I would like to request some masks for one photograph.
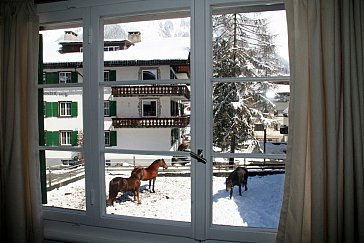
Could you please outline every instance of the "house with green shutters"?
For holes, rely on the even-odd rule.
[[[99,81],[109,84],[104,86],[104,138],[106,147],[135,150],[157,150],[172,151],[177,150],[184,132],[190,122],[190,117],[187,109],[190,99],[190,92],[189,85],[178,81],[189,79],[189,38],[170,38],[146,41],[140,42],[140,32],[133,32],[130,40],[104,40],[104,78]],[[44,42],[43,65],[43,84],[52,84],[43,90],[44,146],[81,147],[83,142],[83,108],[82,84],[85,82],[83,78],[82,43],[72,31],[66,31],[64,40],[55,45]],[[57,164],[80,157],[80,153],[64,150],[58,151],[47,151],[47,160],[53,164]],[[106,160],[116,163],[128,161],[114,154],[106,154]],[[154,84],[155,80],[176,80],[171,84]],[[138,84],[138,80],[150,81],[150,84]],[[133,85],[133,80],[137,83]],[[125,85],[121,82],[125,81]]]

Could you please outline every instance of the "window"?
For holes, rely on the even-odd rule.
[[[110,105],[109,101],[104,101],[104,116],[110,116]]]
[[[104,131],[105,145],[106,146],[116,146],[117,144],[117,138],[116,136],[117,132],[115,131]]]
[[[156,117],[157,115],[157,100],[142,100],[142,116],[145,117]]]
[[[104,82],[111,81],[116,81],[116,70],[104,70]]]
[[[109,71],[104,71],[104,81],[106,82],[110,80],[109,75]]]
[[[72,102],[59,102],[59,106],[60,112],[59,111],[60,116],[71,116],[71,110]]]
[[[72,131],[60,131],[61,139],[61,145],[72,145]]]
[[[159,79],[159,69],[155,68],[141,68],[139,73],[141,81],[142,80],[155,80]]]
[[[116,101],[106,100],[108,101],[104,101],[104,117],[106,117],[115,116],[116,114]]]
[[[120,47],[118,46],[105,46],[104,49],[104,51],[115,51],[120,50]]]
[[[71,72],[59,72],[59,83],[71,83]]]
[[[45,193],[48,197],[45,213],[45,232],[52,232],[52,228],[65,223],[82,225],[86,231],[93,230],[102,240],[106,229],[111,240],[117,240],[122,231],[129,241],[145,240],[165,242],[173,242],[175,236],[181,241],[221,241],[274,242],[281,192],[276,189],[283,185],[285,154],[271,152],[285,150],[287,134],[280,134],[275,125],[288,125],[288,118],[277,114],[274,109],[283,111],[288,103],[275,98],[270,100],[265,91],[280,84],[287,85],[289,72],[282,66],[276,69],[259,69],[254,66],[257,61],[263,67],[270,63],[278,64],[281,60],[271,53],[261,52],[260,48],[270,41],[263,29],[271,25],[267,22],[259,29],[250,29],[257,21],[252,17],[267,16],[285,8],[282,3],[262,1],[216,0],[212,1],[163,1],[157,0],[150,4],[139,4],[134,0],[108,3],[104,5],[82,6],[86,10],[82,18],[82,36],[92,36],[92,44],[83,44],[82,65],[77,62],[77,72],[82,73],[86,83],[69,82],[63,84],[47,82],[39,85],[39,91],[44,90],[44,100],[49,106],[48,115],[43,121],[48,143],[58,136],[58,144],[40,146],[40,150],[45,152],[46,166],[59,165],[60,161],[84,156],[86,162],[79,169],[75,184],[63,185],[56,190],[48,182]],[[146,167],[162,158],[169,168],[159,167],[154,194],[150,190],[148,181],[141,181],[140,194],[142,204],[138,206],[131,194],[120,192],[112,206],[109,201],[111,180],[116,177],[129,178],[133,168],[139,166]],[[116,30],[133,29],[142,25],[147,26],[141,33],[141,41],[132,45],[119,57],[104,49],[104,41],[114,35],[126,35]],[[267,171],[282,171],[276,177],[252,175],[248,180],[248,190],[239,195],[235,186],[231,201],[226,190],[225,179],[237,166],[243,166],[258,175]],[[237,38],[237,45],[231,45],[235,40],[221,35],[235,33],[224,29],[216,22],[227,23],[236,17],[247,22],[246,29],[241,32],[245,37],[249,33],[261,33],[259,37],[249,38],[253,42],[243,60],[242,47],[249,42]],[[53,104],[70,99],[80,102],[77,119],[57,119]],[[64,12],[70,28],[75,25],[74,20],[80,17],[80,8],[75,7]],[[54,22],[59,20],[59,16],[40,11],[41,20],[51,24],[50,28],[54,28]],[[203,157],[199,159],[192,158],[188,150],[178,150],[179,145],[193,146],[189,149]],[[71,241],[66,229],[59,226],[59,239]],[[148,42],[148,31],[160,37],[156,42]],[[277,21],[274,30],[282,30],[285,24]],[[45,66],[44,72],[53,73],[51,64]],[[76,65],[68,62],[61,69],[66,72],[71,69],[67,65]],[[259,112],[259,116],[246,116],[252,110]],[[87,241],[88,237],[79,232],[81,240]],[[175,163],[174,158],[183,158],[183,163]],[[192,108],[183,115],[183,106]],[[171,73],[171,66],[182,68]],[[171,43],[167,42],[176,36],[181,36]],[[71,91],[65,99],[61,93]],[[68,26],[63,23],[58,26]]]

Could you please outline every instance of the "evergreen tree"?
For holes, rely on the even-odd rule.
[[[267,20],[263,18],[258,14],[225,14],[213,16],[213,77],[254,77],[271,76],[279,74],[284,68],[276,52],[276,47],[274,43],[274,35],[269,33]],[[266,126],[272,122],[268,114],[274,110],[274,105],[269,99],[265,97],[266,91],[272,88],[272,84],[268,82],[216,82],[213,88],[213,113],[214,117],[213,140],[213,144],[225,151],[234,153],[244,141],[251,140],[257,143],[254,134],[254,125],[257,123],[262,123]],[[228,163],[233,164],[233,159]]]

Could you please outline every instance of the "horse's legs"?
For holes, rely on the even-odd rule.
[[[151,179],[153,180],[153,187],[151,192],[155,193],[155,188],[154,190],[155,184],[155,182],[156,178]]]
[[[233,185],[230,190],[230,200],[232,198],[233,192]]]
[[[151,184],[152,180],[150,178],[149,183],[149,190],[152,191],[151,188]]]
[[[136,193],[137,200],[137,204],[141,204],[140,198],[139,195],[139,189],[137,189],[135,193]]]

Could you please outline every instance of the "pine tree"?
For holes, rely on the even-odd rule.
[[[268,32],[267,19],[261,18],[258,13],[254,16],[245,14],[225,14],[213,16],[213,77],[254,77],[271,76],[279,74],[284,68],[276,52],[276,47],[274,43],[274,36]],[[214,117],[213,140],[213,145],[224,151],[234,153],[244,141],[251,140],[258,144],[254,136],[254,125],[257,123],[263,123],[266,127],[273,121],[267,114],[274,110],[274,104],[268,99],[265,96],[266,91],[272,88],[272,84],[268,82],[216,82],[213,88],[213,113]],[[233,158],[228,162],[233,165]]]

